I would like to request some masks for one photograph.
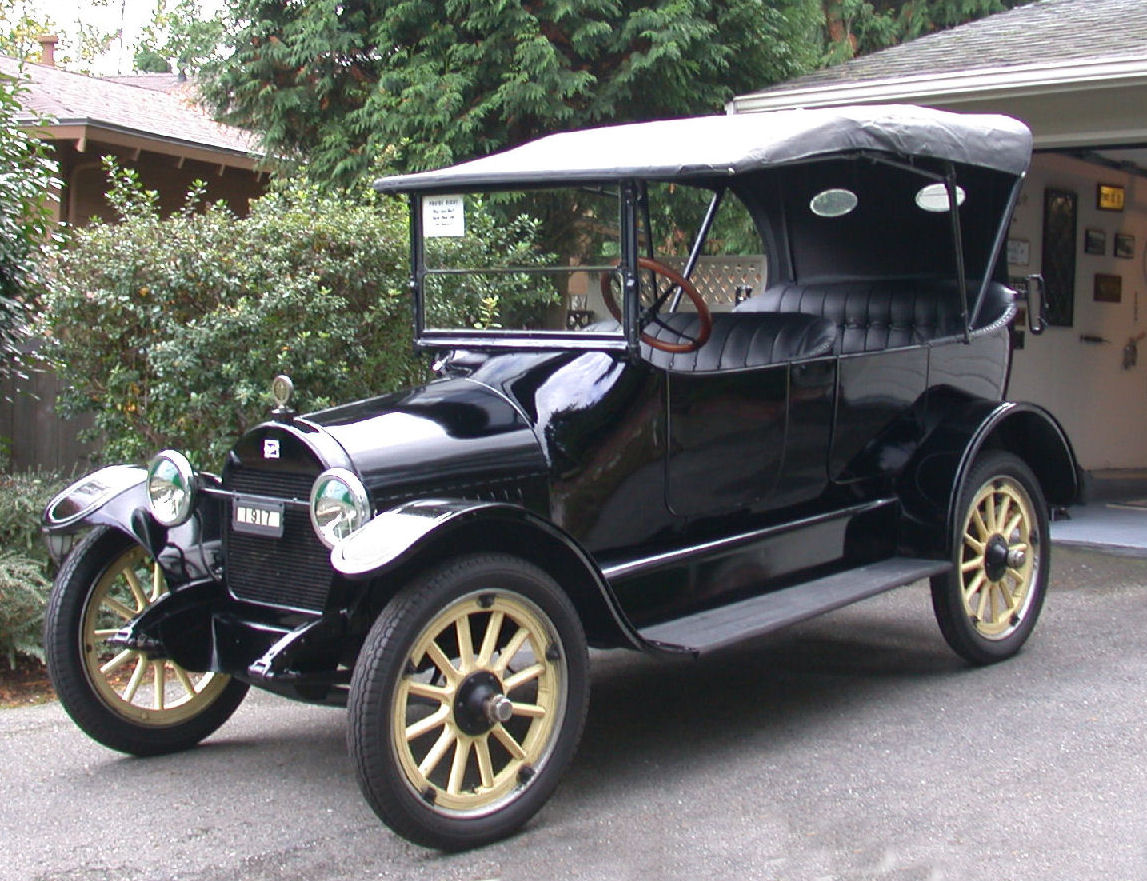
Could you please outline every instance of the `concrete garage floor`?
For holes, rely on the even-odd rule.
[[[1053,544],[1139,557],[1147,557],[1147,471],[1102,471],[1090,474],[1085,482],[1084,502],[1068,509],[1065,516],[1061,515],[1050,525]]]

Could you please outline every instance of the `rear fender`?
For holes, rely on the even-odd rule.
[[[521,507],[504,503],[463,500],[418,500],[381,513],[356,532],[337,544],[331,552],[331,564],[343,576],[355,580],[403,581],[451,557],[476,552],[505,552],[530,561],[550,573],[566,592],[577,609],[590,643],[599,647],[647,647],[620,608],[609,585],[594,562],[574,540],[552,524]]]
[[[159,561],[167,577],[169,586],[174,587],[211,575],[211,545],[220,539],[218,503],[202,491],[198,493],[195,513],[187,522],[169,529],[157,522],[150,512],[145,483],[147,470],[139,466],[117,465],[104,468],[78,480],[51,500],[44,511],[41,528],[53,559],[59,564],[67,556],[79,535],[96,526],[108,526],[129,535]],[[219,481],[214,475],[199,473],[196,478],[201,489],[218,485]]]
[[[1036,404],[971,400],[943,414],[900,478],[899,495],[904,505],[902,543],[907,551],[925,554],[950,553],[959,492],[967,475],[982,451],[992,449],[1007,451],[1019,457],[1031,468],[1050,506],[1067,506],[1078,500],[1080,487],[1078,463],[1066,433],[1052,415]]]

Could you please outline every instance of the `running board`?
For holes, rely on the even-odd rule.
[[[894,557],[724,606],[643,628],[639,632],[644,639],[668,650],[702,654],[750,638],[762,635],[927,577],[943,573],[951,569],[951,562],[903,557]]]

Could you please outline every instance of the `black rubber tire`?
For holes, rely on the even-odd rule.
[[[986,665],[1010,658],[1020,650],[1032,632],[1044,603],[1050,564],[1049,518],[1047,506],[1038,481],[1028,466],[1014,454],[989,450],[976,461],[960,489],[952,535],[953,570],[933,578],[931,584],[933,608],[943,636],[954,651],[971,664]],[[992,582],[991,575],[999,573],[999,565],[994,571],[987,563],[977,567],[975,552],[964,540],[969,529],[981,535],[988,533],[997,541],[998,557],[1007,547],[1024,548],[1032,569],[1026,570],[1026,561],[1020,568],[1027,574],[1013,583],[1026,585],[1026,591],[1016,603],[1006,622],[996,622],[991,626],[976,616],[965,601],[965,566],[971,579],[981,570],[988,584],[999,584],[1002,579]],[[1027,506],[1022,525],[1012,536],[1003,536],[1003,530],[983,528],[972,520],[972,507],[989,497],[983,495],[990,487],[993,499],[1008,495],[1007,505]]]
[[[535,566],[509,555],[485,554],[456,558],[407,585],[390,601],[372,627],[355,666],[350,689],[348,744],[363,795],[380,819],[400,836],[421,845],[450,852],[475,847],[504,838],[527,822],[552,795],[581,738],[588,702],[588,654],[582,625],[571,602],[551,576]],[[409,721],[411,673],[421,654],[411,655],[420,646],[450,631],[438,628],[456,612],[477,601],[527,607],[551,642],[541,667],[564,671],[552,679],[563,683],[564,698],[547,724],[546,746],[538,768],[506,772],[509,788],[499,802],[472,809],[446,810],[434,797],[429,783],[421,794],[415,790],[415,772],[404,770],[400,750],[413,754],[413,748],[397,745],[394,726]],[[439,712],[449,714],[441,729],[459,735],[456,700],[440,699]],[[492,741],[495,730],[482,735]]]
[[[96,527],[80,542],[66,560],[55,582],[45,614],[44,639],[48,672],[61,704],[78,726],[93,739],[114,750],[138,756],[152,756],[182,751],[195,745],[219,728],[239,706],[248,689],[247,683],[221,676],[208,697],[196,702],[204,705],[187,719],[184,713],[171,713],[178,720],[168,724],[159,712],[155,721],[146,723],[129,717],[106,698],[94,684],[91,676],[100,674],[88,670],[83,643],[84,621],[91,598],[104,575],[121,566],[131,555],[139,554],[139,546],[125,533],[106,527]]]

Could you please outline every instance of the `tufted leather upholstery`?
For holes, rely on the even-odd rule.
[[[848,354],[917,345],[933,340],[962,334],[964,330],[961,302],[955,284],[914,280],[876,280],[803,284],[783,283],[769,288],[737,306],[736,313],[798,312],[828,318],[838,329],[837,352]],[[1011,315],[1011,293],[1002,285],[992,282],[978,323],[982,328]]]
[[[647,360],[659,367],[686,372],[712,372],[758,367],[832,353],[837,330],[829,319],[798,313],[787,314],[751,313],[713,313],[713,329],[709,340],[697,351],[679,354],[666,353],[643,344],[642,351]],[[696,313],[675,313],[662,316],[661,320],[673,330],[654,324],[646,327],[646,333],[656,338],[672,342],[681,342],[678,331],[695,337],[698,321]]]

